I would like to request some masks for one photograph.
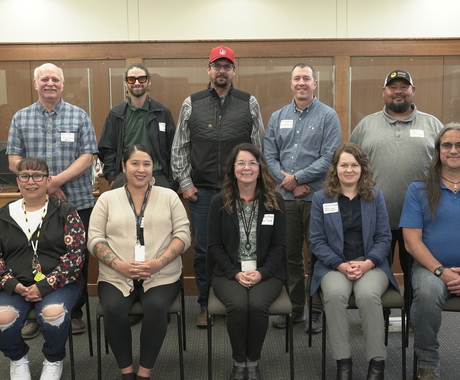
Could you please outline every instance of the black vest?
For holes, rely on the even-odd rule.
[[[222,105],[220,97],[214,89],[208,89],[191,95],[192,111],[188,123],[190,132],[191,152],[192,179],[195,186],[204,186],[220,188],[225,171],[225,165],[232,148],[241,143],[251,143],[253,120],[250,110],[250,94],[231,87]]]

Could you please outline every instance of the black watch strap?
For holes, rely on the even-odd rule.
[[[445,270],[444,266],[440,266],[438,267],[433,271],[435,272],[433,272],[436,277],[440,277],[442,275],[444,268]]]

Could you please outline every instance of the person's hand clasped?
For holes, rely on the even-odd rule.
[[[150,279],[151,273],[150,274],[151,267],[144,261],[127,261],[122,263],[120,266],[119,272],[126,277],[135,280],[146,280]]]
[[[25,286],[21,284],[17,284],[13,291],[21,295],[26,301],[31,302],[38,302],[42,300],[42,296],[40,291],[36,285],[35,284],[28,287]]]
[[[442,278],[445,276],[447,277],[447,282],[445,282],[448,289],[450,293],[456,295],[456,296],[460,296],[460,267],[454,267],[452,268],[445,268],[441,277],[444,281],[446,281]]]
[[[184,191],[183,192],[183,198],[189,200],[187,201],[196,202],[198,199],[198,195],[197,197],[198,190],[196,187],[192,187]]]
[[[261,281],[262,277],[262,276],[259,271],[255,270],[252,270],[244,272],[239,272],[235,277],[236,280],[243,286],[249,289],[250,287],[255,285]]]

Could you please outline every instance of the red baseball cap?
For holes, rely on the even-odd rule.
[[[225,58],[229,60],[234,64],[235,58],[235,56],[233,50],[227,47],[223,46],[219,46],[212,49],[210,55],[209,63],[211,63],[221,58]]]

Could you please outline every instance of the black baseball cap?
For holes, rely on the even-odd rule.
[[[406,71],[402,70],[394,70],[387,75],[384,83],[384,87],[385,87],[392,81],[396,79],[401,79],[406,80],[413,87],[413,83],[411,75]]]

